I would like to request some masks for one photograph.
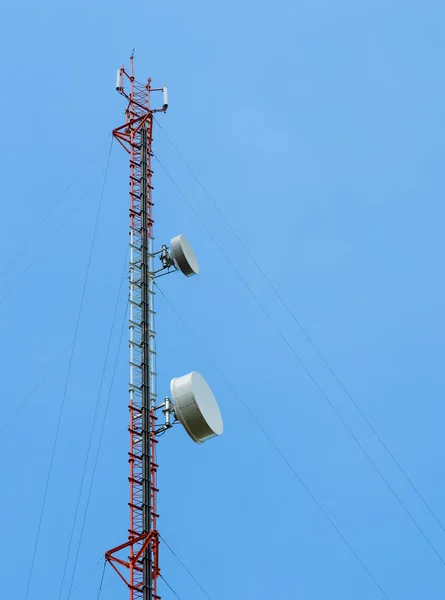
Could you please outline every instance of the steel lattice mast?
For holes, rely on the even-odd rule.
[[[154,279],[177,270],[187,277],[198,274],[199,266],[191,245],[182,234],[171,239],[170,248],[165,244],[157,251],[153,250],[152,148],[154,113],[166,111],[168,106],[167,87],[151,89],[151,79],[142,85],[134,77],[134,60],[131,56],[129,73],[123,67],[118,70],[116,90],[128,100],[125,124],[115,129],[113,135],[129,154],[130,220],[129,302],[130,310],[129,324],[130,368],[129,403],[130,422],[129,426],[130,442],[129,454],[130,522],[127,541],[107,552],[105,558],[129,588],[130,600],[160,600],[157,584],[160,575],[159,560],[159,534],[157,528],[157,463],[156,456],[157,436],[171,428],[174,422],[180,422],[193,441],[202,443],[222,433],[223,423],[217,403],[208,385],[196,371],[174,379],[170,383],[171,397],[156,405],[156,392],[154,306]],[[163,92],[163,104],[161,108],[151,108],[151,92]],[[157,411],[163,411],[164,423],[157,426]],[[160,259],[161,267],[156,270],[154,264],[155,255]],[[124,90],[129,83],[129,94]]]
[[[116,87],[121,94],[127,98],[126,123],[113,131],[113,136],[129,153],[130,222],[129,304],[130,308],[129,326],[130,366],[129,406],[130,420],[129,428],[130,440],[129,458],[130,472],[129,478],[130,490],[130,524],[128,532],[128,541],[106,553],[106,558],[129,588],[131,600],[158,600],[157,581],[160,572],[158,561],[159,535],[157,529],[157,482],[155,410],[156,396],[154,300],[152,171],[151,167],[154,112],[167,110],[166,89],[152,90],[150,78],[145,84],[138,83],[134,76],[133,55],[130,60],[130,73],[123,67],[119,70]],[[151,91],[164,91],[164,107],[153,110],[150,105]],[[130,84],[130,93],[125,93],[124,83]]]

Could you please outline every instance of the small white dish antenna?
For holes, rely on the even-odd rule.
[[[170,246],[170,253],[175,265],[185,276],[189,277],[199,273],[199,265],[195,254],[188,240],[181,234],[171,239]]]
[[[221,435],[223,431],[223,420],[216,400],[209,386],[200,374],[196,372],[192,372],[184,376],[172,380],[170,385],[171,397],[174,407],[174,411],[177,418],[183,426],[192,440],[198,443],[202,443],[218,435]]]

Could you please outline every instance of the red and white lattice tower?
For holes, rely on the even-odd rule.
[[[122,67],[118,72],[116,88],[128,101],[125,124],[115,129],[113,135],[129,154],[130,176],[129,180],[130,196],[130,238],[129,293],[130,313],[129,323],[130,341],[130,386],[129,390],[130,434],[129,462],[130,468],[129,482],[130,486],[130,522],[127,541],[106,553],[106,559],[129,587],[131,600],[158,600],[157,581],[159,574],[158,554],[159,536],[157,529],[157,481],[155,414],[156,391],[155,380],[155,339],[153,302],[154,298],[153,258],[152,173],[151,167],[154,112],[167,110],[166,89],[152,90],[150,79],[142,85],[134,77],[134,62],[131,56],[129,73]],[[152,91],[164,91],[164,106],[159,109],[152,109],[150,103]]]
[[[125,124],[115,129],[113,135],[129,154],[130,176],[129,180],[130,196],[129,328],[130,364],[129,403],[130,422],[129,426],[130,442],[129,454],[130,520],[127,541],[105,553],[105,558],[129,588],[130,600],[159,600],[158,579],[160,575],[159,558],[159,535],[157,527],[157,463],[156,456],[157,436],[171,428],[174,422],[181,423],[194,442],[202,443],[222,433],[223,423],[216,400],[204,379],[196,371],[175,379],[170,383],[171,398],[166,398],[162,404],[156,404],[155,338],[154,315],[154,282],[156,277],[178,270],[188,277],[199,273],[197,259],[189,243],[182,234],[172,239],[169,247],[164,245],[157,251],[153,250],[152,148],[154,113],[167,111],[168,103],[166,87],[151,89],[151,79],[142,84],[135,79],[133,61],[131,56],[129,73],[124,67],[118,70],[116,88],[128,101]],[[152,92],[162,93],[163,103],[161,108],[152,108],[150,101]],[[161,426],[156,424],[158,411],[162,411],[165,420]],[[161,262],[160,268],[155,270],[154,261],[156,256]]]

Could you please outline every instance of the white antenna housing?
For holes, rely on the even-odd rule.
[[[166,85],[164,85],[162,89],[163,93],[163,109],[166,110],[167,110],[168,106],[168,90]]]
[[[118,92],[122,92],[123,88],[123,77],[122,70],[120,67],[117,71],[116,82],[116,89]]]
[[[195,254],[188,240],[181,234],[171,239],[170,246],[170,253],[176,268],[182,272],[185,276],[189,277],[199,273],[199,265]]]
[[[214,437],[222,434],[223,430],[223,420],[216,400],[209,386],[200,374],[196,372],[192,372],[184,376],[172,380],[170,386],[175,415],[193,441],[200,444]]]

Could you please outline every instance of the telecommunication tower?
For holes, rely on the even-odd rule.
[[[130,496],[129,500],[130,518],[127,541],[105,553],[105,558],[128,587],[130,600],[159,600],[158,579],[160,575],[157,494],[157,436],[180,422],[194,442],[201,443],[223,432],[223,423],[217,403],[207,383],[198,373],[194,372],[172,380],[170,384],[170,397],[158,404],[156,391],[154,301],[155,294],[154,283],[157,277],[177,270],[188,277],[199,273],[198,262],[191,246],[183,235],[176,236],[167,244],[154,251],[152,184],[153,171],[151,167],[154,113],[168,111],[168,87],[152,88],[150,78],[144,83],[137,82],[134,75],[134,56],[130,57],[130,71],[121,66],[117,73],[116,90],[128,101],[125,124],[115,129],[113,135],[129,154],[130,227],[129,232],[130,257],[129,264],[129,318],[130,380],[129,384],[130,444],[128,456],[130,470],[129,477]],[[162,107],[151,108],[152,94],[162,97]],[[163,415],[162,424],[158,424],[159,414]],[[155,268],[155,259],[159,259],[159,269]]]

